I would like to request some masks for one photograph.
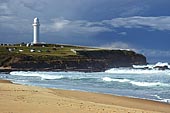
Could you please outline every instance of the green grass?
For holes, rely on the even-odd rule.
[[[33,46],[29,47],[23,46],[20,47],[19,45],[9,46],[0,46],[0,54],[17,54],[15,55],[19,54],[32,55],[36,55],[40,56],[41,55],[56,56],[62,57],[63,56],[71,56],[69,55],[73,56],[77,54],[70,50],[73,49],[87,49],[87,47],[82,47],[67,45],[55,45],[49,44],[51,45],[47,45],[48,47]],[[34,52],[30,52],[31,49],[33,49],[36,51]],[[9,49],[13,49],[13,51],[9,52],[8,48]],[[22,52],[18,51],[20,50],[24,50]],[[40,51],[42,52],[37,52]],[[64,47],[61,47],[62,46]]]

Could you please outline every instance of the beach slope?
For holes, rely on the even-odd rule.
[[[170,113],[170,105],[168,104],[150,101],[139,99],[134,99],[125,97],[108,95],[95,93],[82,92],[78,91],[71,91],[55,89],[50,89],[37,87],[14,84],[9,81],[5,80],[0,80],[0,112],[3,113]]]

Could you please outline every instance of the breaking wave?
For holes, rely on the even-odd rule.
[[[162,86],[170,86],[169,84],[162,83],[158,82],[142,82],[134,81],[127,79],[113,79],[109,77],[105,77],[101,79],[106,82],[118,82],[125,83],[129,83],[133,85],[144,87],[149,87]]]
[[[95,80],[95,76],[89,76],[82,74],[84,73],[76,72],[35,72],[27,71],[29,72],[23,71],[12,71],[14,72],[10,72],[10,75],[20,76],[33,77],[39,77],[43,80],[55,80],[63,79],[78,80],[82,80],[80,79],[86,80],[94,78]]]
[[[166,86],[164,87],[170,86],[169,84],[158,82],[145,82],[132,80],[124,78],[116,78],[106,77],[98,75],[88,75],[88,76],[83,74],[82,72],[82,74],[78,73],[74,74],[70,72],[70,74],[65,74],[65,72],[32,72],[16,71],[12,71],[14,72],[10,72],[10,75],[20,76],[33,77],[39,77],[43,80],[57,80],[61,79],[78,80],[87,80],[94,79],[95,81],[97,80],[101,80],[102,78],[102,81],[107,82],[113,82],[128,83],[136,86],[147,87],[162,86]],[[131,71],[133,70],[126,70],[126,71],[124,70],[112,69],[108,71],[111,73],[119,73],[124,74],[122,73],[135,74],[141,74],[141,73],[138,69],[137,71],[135,70]],[[147,72],[142,72],[146,74],[149,74],[147,73],[153,74],[153,70],[152,72],[145,71]],[[154,72],[155,73],[158,71]]]
[[[133,68],[113,68],[105,71],[106,73],[119,74],[166,74],[170,75],[170,65],[167,63],[162,63],[158,62],[157,64],[153,65],[133,65]],[[164,70],[160,70],[154,67],[160,67],[158,66],[163,67],[165,66],[169,68],[169,69]]]
[[[132,69],[128,68],[130,69],[124,68],[118,68],[120,69],[116,68],[114,68],[112,69],[104,71],[107,73],[118,74],[151,74],[164,73],[170,73],[170,70],[165,71],[159,70],[150,70],[136,69]]]
[[[162,102],[169,103],[170,103],[170,99],[162,98],[158,95],[153,95],[151,96],[158,98],[155,100],[158,100]]]
[[[5,79],[7,79],[13,81],[14,83],[18,83],[32,85],[45,87],[54,88],[72,89],[88,91],[114,94],[121,95],[136,97],[161,101],[170,103],[169,94],[170,96],[170,70],[142,69],[140,68],[142,67],[136,67],[139,69],[129,68],[115,68],[108,70],[105,72],[84,73],[80,72],[49,72],[35,71],[37,72],[29,71],[16,71],[10,72],[10,76],[9,74],[2,74],[1,73],[0,78]],[[166,92],[163,95],[162,92]]]
[[[134,85],[139,86],[147,87],[148,85],[148,87],[161,86],[169,86],[169,84],[162,83],[158,82],[139,82],[131,81],[130,83]]]
[[[130,80],[126,79],[113,79],[109,77],[105,77],[101,79],[104,81],[109,82],[115,81],[113,82],[130,82]]]
[[[141,65],[133,65],[133,68],[138,69],[146,69],[146,68],[150,69],[154,69],[156,67],[162,67],[167,66],[170,70],[170,65],[169,64],[165,62],[166,63],[159,62],[155,64]]]
[[[22,76],[33,77],[41,77],[41,79],[46,79],[51,80],[56,79],[60,79],[65,78],[61,75],[57,76],[58,75],[50,75],[49,73],[45,72],[31,72],[17,71],[12,71],[14,72],[10,72],[10,75]]]

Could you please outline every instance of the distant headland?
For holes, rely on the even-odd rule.
[[[132,67],[132,65],[143,65],[147,64],[146,57],[133,51],[125,50],[113,50],[97,48],[68,45],[52,44],[36,44],[32,45],[21,43],[23,44],[1,44],[0,47],[0,70],[3,71],[15,71],[13,70],[22,71],[71,71],[92,72],[101,72],[111,68],[126,67]]]

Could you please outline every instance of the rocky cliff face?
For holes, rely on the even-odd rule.
[[[11,69],[20,70],[36,70],[45,71],[49,70],[54,71],[80,71],[89,72],[100,71],[104,71],[110,68],[126,67],[130,67],[135,64],[136,65],[144,65],[148,62],[146,62],[146,57],[140,54],[138,54],[132,51],[120,50],[100,50],[90,51],[81,50],[77,51],[77,56],[56,57],[58,56],[42,56],[26,55],[22,55],[12,56],[7,59],[1,66],[10,66],[13,68]]]
[[[79,54],[85,56],[87,58],[96,59],[104,61],[103,63],[104,63],[107,68],[111,68],[126,67],[131,67],[133,65],[143,65],[147,63],[146,61],[146,57],[140,54],[138,54],[132,51],[120,50],[103,50],[99,51],[79,51]]]

